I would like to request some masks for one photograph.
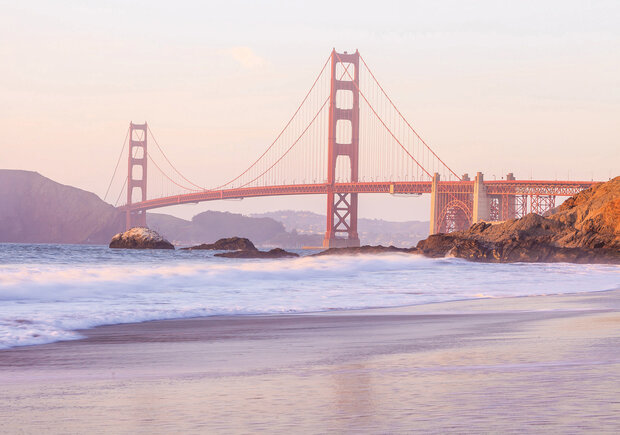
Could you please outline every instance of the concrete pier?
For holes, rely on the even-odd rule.
[[[432,177],[431,194],[431,204],[430,223],[430,227],[429,234],[433,234],[437,233],[438,221],[440,217],[439,214],[439,199],[438,184],[440,180],[440,174],[436,173]]]
[[[490,216],[489,198],[484,183],[484,178],[482,172],[477,172],[474,182],[473,210],[472,217],[473,223],[476,223],[489,220]]]

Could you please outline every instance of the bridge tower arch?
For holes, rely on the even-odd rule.
[[[358,50],[353,54],[343,53],[337,53],[334,48],[331,55],[331,81],[329,105],[328,144],[328,166],[327,221],[326,230],[323,246],[327,248],[360,246],[360,242],[357,228],[358,206],[358,193],[345,193],[335,192],[336,172],[336,164],[339,158],[348,158],[350,165],[350,178],[347,182],[358,183],[359,143],[359,64],[360,58]],[[337,97],[339,92],[349,92],[352,96],[352,104],[348,107],[339,107],[338,102],[344,100]],[[341,76],[342,80],[337,77],[339,67],[349,72]],[[351,138],[349,143],[338,142],[339,137]],[[352,81],[344,79],[353,77]],[[344,134],[338,135],[338,130]]]
[[[146,122],[142,124],[135,124],[131,121],[129,129],[128,166],[127,191],[126,226],[126,230],[139,226],[146,227],[146,210],[132,210],[131,205],[133,201],[134,194],[134,190],[139,189],[142,203],[147,200],[147,135],[148,127]]]

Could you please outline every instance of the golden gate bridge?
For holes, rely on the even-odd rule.
[[[270,196],[319,194],[327,197],[326,231],[323,245],[327,247],[360,246],[357,227],[359,194],[373,193],[394,194],[431,194],[430,233],[445,232],[463,229],[478,221],[499,221],[523,216],[529,212],[543,214],[555,206],[555,197],[572,195],[591,186],[595,182],[517,180],[509,173],[504,180],[485,180],[480,172],[472,179],[466,174],[460,176],[448,166],[422,138],[397,108],[359,53],[339,53],[333,50],[298,107],[271,144],[241,173],[219,185],[204,186],[188,179],[168,158],[147,124],[130,123],[122,150],[104,199],[108,195],[127,147],[128,173],[115,204],[126,215],[126,227],[146,226],[146,210],[175,205],[218,200]]]

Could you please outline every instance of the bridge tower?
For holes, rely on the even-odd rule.
[[[336,247],[350,247],[359,246],[360,242],[357,229],[358,205],[358,193],[343,193],[335,192],[334,186],[336,179],[336,164],[339,158],[348,158],[350,166],[350,178],[347,182],[358,183],[359,139],[359,54],[357,50],[354,54],[342,53],[336,53],[335,48],[331,55],[331,82],[328,133],[328,165],[327,226],[323,246],[327,248]],[[342,70],[341,81],[336,75]],[[351,103],[345,106],[344,101]]]
[[[134,124],[133,121],[130,125],[129,138],[128,161],[127,196],[127,206],[131,205],[133,201],[133,197],[134,189],[139,189],[141,194],[141,201],[145,201],[147,197],[147,123],[141,124]],[[133,211],[129,209],[126,212],[126,230],[139,226],[146,227],[146,210],[141,210]]]

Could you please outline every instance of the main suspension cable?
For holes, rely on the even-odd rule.
[[[271,144],[246,170],[233,179],[210,190],[219,190],[224,187],[233,183],[244,175],[257,165],[260,160],[268,153],[277,142],[287,129],[301,109],[319,80],[328,64],[331,58],[331,54],[326,61],[318,75],[314,81],[310,89],[305,96],[290,119]]]
[[[448,166],[443,161],[432,149],[417,132],[399,110],[388,95],[376,78],[367,64],[363,58],[360,53],[359,56],[367,70],[383,94],[388,100],[392,106],[407,125],[416,136],[424,145],[443,165],[447,169],[461,182],[461,178]]]
[[[360,89],[358,85],[350,74],[347,69],[346,72],[349,77],[359,93],[363,98],[377,118],[383,125],[393,138],[411,159],[415,161],[418,166],[430,177],[432,178],[432,176],[413,156],[402,144],[394,134],[389,128],[370,103],[363,92]],[[338,60],[342,63],[340,56],[336,53]]]
[[[255,181],[261,177],[269,171],[287,155],[291,150],[301,139],[313,124],[329,100],[328,96],[318,111],[304,130],[282,156],[275,161],[272,165],[260,174],[250,181],[238,187],[238,188],[242,188],[250,184]]]
[[[117,160],[117,162],[108,186],[105,194],[103,200],[104,202],[106,199],[108,194],[115,177],[117,171],[125,148],[127,144],[127,140],[129,136],[130,128],[128,127],[121,151]]]
[[[164,158],[176,173],[189,183],[194,186],[201,190],[206,190],[205,188],[194,183],[190,180],[185,177],[172,163],[168,158],[161,146],[160,146],[153,133],[149,126],[147,126],[148,130],[156,145],[162,154]],[[191,190],[193,189],[188,189]]]

